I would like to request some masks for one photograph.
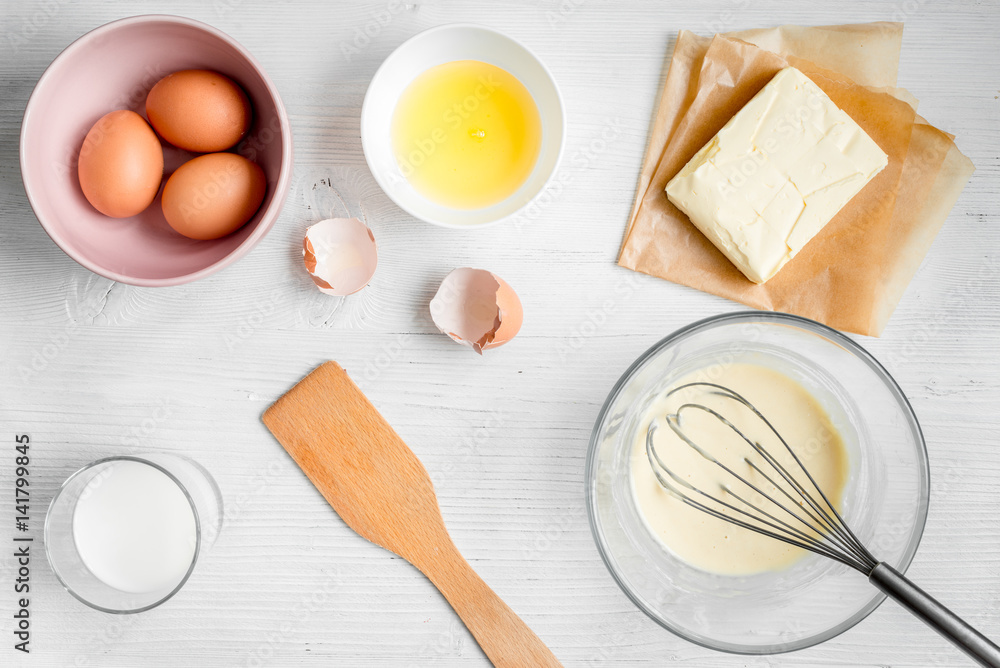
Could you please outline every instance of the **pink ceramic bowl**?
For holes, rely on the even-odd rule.
[[[21,129],[20,156],[22,179],[30,203],[45,232],[72,258],[90,270],[114,280],[141,286],[179,285],[211,274],[238,260],[265,236],[279,215],[289,190],[292,168],[292,136],[286,112],[276,88],[250,53],[229,36],[203,23],[181,17],[152,15],[121,19],[98,28],[75,41],[56,58],[40,78],[28,102]],[[112,219],[97,212],[83,196],[77,177],[77,157],[86,133],[99,118],[115,109],[130,109],[144,116],[146,93],[161,78],[174,71],[191,68],[212,69],[231,77],[243,87],[252,102],[254,117],[250,133],[234,150],[261,165],[267,178],[267,194],[255,217],[237,232],[215,241],[193,241],[173,232],[163,217],[159,196],[142,214],[126,219]],[[164,144],[165,176],[194,155]]]

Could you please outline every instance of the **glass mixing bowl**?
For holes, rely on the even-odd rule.
[[[603,560],[623,591],[650,617],[679,636],[712,649],[745,654],[770,654],[805,648],[840,634],[867,616],[886,598],[859,573],[830,559],[809,553],[786,570],[743,576],[726,576],[702,571],[677,558],[653,536],[640,515],[632,492],[630,453],[647,408],[656,396],[684,375],[703,368],[710,379],[715,366],[744,362],[767,366],[795,379],[821,403],[844,440],[851,465],[840,509],[846,521],[875,556],[904,573],[916,551],[928,513],[929,473],[925,444],[915,415],[898,385],[872,356],[844,335],[810,320],[780,313],[743,312],[708,318],[673,333],[648,350],[629,368],[614,387],[599,414],[590,442],[586,469],[587,503],[592,531]]]

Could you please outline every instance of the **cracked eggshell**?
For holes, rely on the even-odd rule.
[[[430,304],[431,316],[436,326],[454,340],[473,349],[480,354],[487,349],[498,347],[512,339],[520,329],[523,319],[523,309],[517,294],[504,280],[489,271],[465,267],[456,269],[446,276]]]
[[[377,264],[377,246],[371,230],[358,218],[334,218],[321,221],[307,228],[303,242],[303,254],[305,266],[315,284],[324,293],[337,296],[346,296],[359,291],[365,287],[374,275]]]

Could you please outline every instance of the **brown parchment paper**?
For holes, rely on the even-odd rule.
[[[891,227],[891,242],[898,251],[887,259],[882,274],[881,293],[882,299],[873,313],[870,328],[875,336],[882,332],[899,300],[929,249],[933,241],[975,169],[970,159],[961,153],[953,141],[954,137],[917,118],[921,121],[915,125]]]
[[[679,35],[640,178],[635,203],[619,259],[620,265],[761,308],[800,314],[848,331],[878,336],[973,168],[945,134],[935,129],[914,114],[916,100],[904,90],[895,88],[901,24],[867,24],[818,28],[793,27],[738,33],[787,54],[783,57],[739,40],[719,36],[704,39],[683,30]],[[663,191],[667,181],[777,72],[790,63],[800,68],[865,129],[890,157],[889,166],[862,192],[772,280],[762,286],[751,283],[667,200]],[[792,54],[796,49],[823,61],[815,64]]]
[[[723,33],[728,37],[740,39],[781,55],[796,55],[827,69],[840,72],[859,84],[875,87],[892,87],[896,86],[903,24],[892,22],[814,27],[786,26]],[[635,203],[627,226],[630,231],[642,195],[646,190],[666,145],[681,118],[696,94],[701,63],[712,40],[682,29],[677,39],[640,175]]]
[[[809,27],[786,25],[775,28],[746,30],[726,33],[726,37],[741,40],[786,57],[791,56],[807,60],[823,68],[838,72],[858,84],[873,87],[892,87],[896,85],[904,24],[896,22],[876,22],[872,23]]]

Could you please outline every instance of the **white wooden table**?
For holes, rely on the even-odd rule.
[[[805,651],[776,657],[731,657],[694,646],[665,631],[634,608],[606,571],[592,540],[584,507],[584,459],[591,428],[608,390],[634,357],[663,336],[695,319],[740,308],[733,303],[619,268],[614,264],[669,49],[680,27],[703,33],[784,23],[821,24],[876,20],[906,20],[900,83],[921,98],[921,114],[956,135],[978,169],[880,340],[856,337],[889,368],[911,399],[926,434],[934,479],[929,523],[910,574],[988,634],[1000,637],[1000,280],[1000,78],[1000,5],[994,0],[801,3],[752,0],[657,3],[584,0],[408,4],[251,1],[92,3],[5,0],[0,6],[0,497],[0,666],[481,666],[488,661],[440,595],[409,565],[358,537],[342,523],[263,427],[260,413],[306,371],[327,358],[341,362],[431,471],[447,525],[468,560],[568,666],[966,665],[961,655],[891,603],[839,638]],[[277,227],[248,257],[214,277],[174,289],[141,289],[108,281],[76,265],[47,238],[29,209],[19,178],[17,151],[21,115],[33,86],[47,64],[72,40],[106,21],[138,13],[178,13],[211,23],[243,43],[271,73],[290,112],[297,154],[292,191]],[[426,28],[455,20],[485,23],[523,40],[547,62],[562,88],[570,121],[564,171],[567,188],[531,223],[458,233],[413,221],[380,193],[365,164],[359,138],[359,110],[368,81],[384,57],[406,38]],[[57,583],[37,543],[31,572],[32,652],[13,651],[13,437],[23,432],[32,438],[32,533],[39,541],[44,510],[57,484],[84,462],[123,451],[170,451],[193,455],[212,471],[224,492],[228,515],[222,536],[179,596],[151,613],[124,617],[104,616],[74,601]],[[427,304],[443,275],[463,264],[488,268],[511,282],[525,303],[525,326],[514,342],[481,358],[435,331]],[[365,214],[379,242],[380,268],[368,289],[347,300],[320,295],[299,266],[301,233],[320,214]]]

